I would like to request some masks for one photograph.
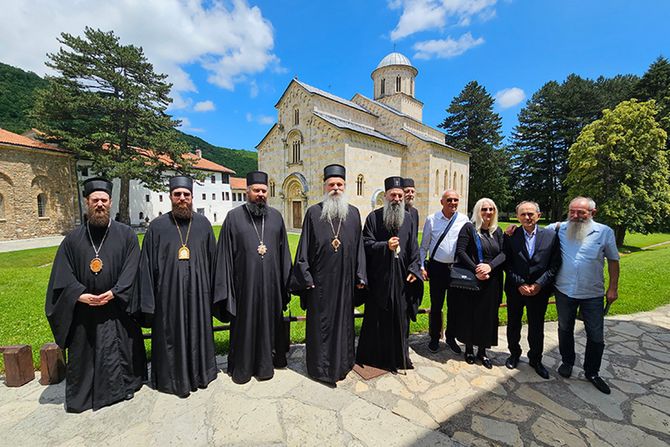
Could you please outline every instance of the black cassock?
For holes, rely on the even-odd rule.
[[[393,234],[383,225],[383,207],[370,213],[367,218],[363,230],[363,240],[365,249],[369,290],[365,302],[364,315],[355,363],[373,366],[390,371],[412,368],[408,353],[407,333],[408,329],[408,319],[415,319],[417,309],[422,297],[423,285],[421,280],[417,239],[413,221],[407,212],[403,224],[397,234]],[[397,258],[387,244],[392,235],[400,238],[400,252]],[[410,284],[405,280],[410,272],[417,278],[415,282]]]
[[[194,212],[187,244],[191,254],[188,260],[178,260],[178,251],[181,246],[180,237],[171,211],[155,219],[150,225],[144,237],[141,259],[136,288],[145,325],[152,327],[151,384],[159,391],[184,397],[200,388],[205,388],[217,375],[212,324],[212,268],[214,264],[216,245],[211,225],[205,217]],[[177,219],[182,237],[186,239],[189,221]]]
[[[103,269],[96,275],[90,270],[90,262],[95,256],[85,225],[73,230],[60,245],[54,260],[47,292],[45,311],[56,342],[60,347],[67,350],[66,391],[66,411],[71,412],[81,412],[91,408],[95,410],[123,399],[128,395],[140,389],[146,377],[146,364],[143,340],[140,327],[130,316],[134,310],[131,301],[133,285],[140,255],[137,237],[128,226],[112,221],[99,255],[103,263]],[[98,295],[109,290],[113,292],[114,298],[104,306],[91,306],[77,301],[83,292]],[[106,229],[91,226],[91,233],[94,243],[98,248]]]
[[[218,242],[215,281],[215,298],[218,303],[216,316],[223,321],[231,320],[230,345],[228,357],[228,372],[235,383],[247,383],[253,376],[260,380],[270,379],[274,374],[274,367],[286,367],[286,334],[284,330],[282,310],[286,308],[290,299],[288,284],[291,267],[291,260],[285,228],[281,213],[268,206],[263,230],[262,217],[254,217],[258,235],[255,230],[247,206],[243,204],[229,212],[222,226]],[[267,252],[262,257],[258,252],[261,232]]]
[[[418,237],[419,219],[419,215],[418,210],[414,207],[406,207],[406,208],[410,215],[414,223],[416,231],[415,232],[415,237],[419,238]]]
[[[340,222],[337,218],[331,223],[321,219],[322,203],[311,207],[307,210],[297,251],[290,286],[291,291],[301,296],[301,307],[307,311],[306,332],[306,362],[309,375],[315,379],[332,383],[344,379],[353,366],[355,361],[354,302],[355,285],[360,283],[367,284],[365,256],[361,235],[360,215],[358,209],[350,205],[346,220],[342,222],[338,239],[341,243],[336,252],[331,244]]]

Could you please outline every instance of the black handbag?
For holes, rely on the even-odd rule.
[[[450,276],[450,287],[471,291],[480,291],[480,286],[479,281],[476,276],[476,273],[466,268],[455,265],[451,267]],[[481,242],[474,229],[472,233],[477,250],[478,259],[480,263],[483,263],[483,256]]]

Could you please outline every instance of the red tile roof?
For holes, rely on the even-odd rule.
[[[246,191],[247,185],[246,178],[244,178],[230,177],[230,185],[231,189],[245,189]]]
[[[0,144],[18,146],[39,149],[61,152],[65,153],[69,153],[70,151],[32,139],[28,137],[11,132],[4,129],[0,128]]]

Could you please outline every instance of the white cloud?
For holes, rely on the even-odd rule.
[[[468,32],[460,37],[456,40],[450,37],[446,39],[422,41],[414,44],[413,48],[416,52],[413,56],[418,59],[445,58],[451,58],[462,54],[468,50],[484,43],[484,39],[480,37],[476,39]]]
[[[258,96],[259,92],[259,88],[255,80],[252,80],[250,83],[250,93],[249,93],[251,98],[255,98]]]
[[[477,18],[483,21],[489,20],[495,16],[495,5],[497,0],[394,0],[387,3],[391,9],[401,9],[402,13],[396,26],[390,34],[391,40],[398,40],[418,32],[435,29],[441,30],[449,24],[461,26],[469,26],[473,18]]]
[[[249,6],[245,0],[154,0],[132,1],[89,0],[84,3],[79,0],[26,0],[2,2],[3,17],[12,17],[0,26],[0,61],[44,75],[49,69],[44,65],[46,54],[56,52],[60,46],[56,39],[62,31],[81,36],[85,26],[114,31],[124,45],[131,44],[142,47],[156,71],[168,74],[168,79],[173,85],[174,109],[189,107],[188,100],[177,95],[197,91],[197,87],[183,67],[188,64],[201,65],[207,72],[209,82],[231,91],[237,83],[268,68],[276,71],[280,66],[279,58],[273,53],[274,35],[272,25],[257,6]]]
[[[197,102],[194,106],[193,110],[196,112],[207,112],[216,110],[215,104],[210,100],[206,100],[206,101]]]
[[[513,87],[498,91],[495,95],[496,102],[499,107],[503,109],[509,108],[517,105],[523,101],[526,97],[525,92],[521,89],[517,87]]]
[[[185,117],[178,117],[177,120],[181,121],[180,125],[178,127],[181,131],[188,132],[192,132],[199,133],[204,132],[204,128],[196,128],[191,126],[191,122],[189,118]]]
[[[274,124],[275,122],[275,116],[263,115],[264,114],[254,115],[248,111],[245,116],[248,123],[249,122],[255,122],[262,125],[267,125]]]

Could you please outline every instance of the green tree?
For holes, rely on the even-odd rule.
[[[494,200],[500,209],[505,209],[509,201],[509,193],[507,175],[507,158],[505,153],[500,147],[502,139],[501,130],[501,117],[493,111],[494,100],[484,87],[476,81],[471,81],[463,89],[460,94],[453,99],[447,111],[448,115],[439,126],[446,130],[446,143],[454,147],[470,152],[470,168],[468,209],[471,209],[475,202],[482,197],[488,197]]]
[[[664,130],[670,134],[670,62],[666,58],[659,56],[649,67],[636,86],[634,93],[634,97],[641,101],[655,100],[657,108],[659,112],[656,119]],[[669,140],[666,144],[666,148],[670,149]]]
[[[615,232],[617,245],[622,246],[627,229],[645,233],[656,229],[670,214],[670,185],[668,181],[670,170],[665,146],[667,135],[655,120],[656,110],[655,101],[641,102],[632,100],[622,102],[613,110],[605,109],[602,118],[586,126],[569,152],[569,162],[570,172],[567,178],[570,196],[590,196],[596,201],[599,220],[611,226]]]
[[[64,33],[58,39],[62,46],[56,54],[48,54],[46,65],[57,72],[57,76],[48,76],[49,86],[45,89],[38,91],[33,114],[41,131],[45,132],[46,138],[74,151],[79,158],[93,161],[93,171],[103,175],[121,180],[119,211],[123,222],[129,222],[129,184],[131,179],[137,179],[153,190],[164,189],[163,173],[168,168],[188,173],[191,164],[182,157],[189,147],[175,139],[173,129],[180,123],[166,114],[166,108],[171,102],[169,95],[171,84],[166,81],[167,75],[155,73],[140,47],[122,45],[113,32],[105,32],[86,27],[83,38]],[[174,163],[171,167],[163,161],[167,155]],[[140,155],[136,148],[144,148]]]

